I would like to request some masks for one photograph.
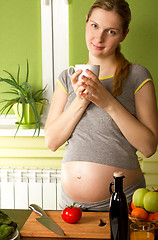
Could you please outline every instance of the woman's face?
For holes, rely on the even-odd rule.
[[[95,8],[92,13],[87,23],[86,24],[86,39],[87,47],[91,56],[100,57],[104,58],[105,57],[110,56],[115,54],[115,51],[119,43],[123,40],[123,36],[122,21],[120,16],[116,13],[112,11],[107,11],[100,8]]]

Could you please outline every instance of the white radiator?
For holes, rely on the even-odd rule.
[[[15,169],[7,168],[0,168],[0,209],[28,209],[29,205],[33,203],[39,205],[45,210],[60,210],[59,203],[60,198],[61,178],[61,169],[35,169],[13,168]]]

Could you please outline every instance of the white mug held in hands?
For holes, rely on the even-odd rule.
[[[74,66],[70,66],[68,69],[68,74],[70,78],[71,76],[73,73],[74,72],[70,73],[70,69],[73,69],[75,72],[81,69],[82,71],[82,73],[80,75],[78,80],[80,80],[82,76],[83,75],[87,77],[89,75],[85,72],[87,68],[88,70],[92,71],[97,77],[99,77],[100,65],[96,65],[82,64],[77,64],[77,66],[76,64],[74,68]]]

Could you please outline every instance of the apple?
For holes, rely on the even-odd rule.
[[[149,191],[149,192],[145,194],[144,199],[143,201],[145,210],[149,212],[157,212],[158,210],[158,192],[154,191]]]
[[[133,195],[132,198],[133,203],[135,207],[139,207],[144,208],[144,202],[143,204],[144,196],[150,191],[148,189],[144,188],[140,188],[136,190]]]

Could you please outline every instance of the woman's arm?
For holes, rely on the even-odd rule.
[[[155,89],[153,84],[152,81],[150,81],[144,85],[136,94],[135,96],[136,114],[138,120],[147,128],[150,133],[146,135],[144,131],[144,144],[142,147],[140,146],[143,152],[145,152],[145,148],[147,148],[146,151],[148,151],[146,155],[148,155],[150,157],[156,151],[158,142],[158,112],[157,108],[156,99]],[[146,147],[145,145],[146,142]],[[151,154],[150,152],[151,150]]]
[[[71,135],[74,129],[88,105],[90,101],[86,101],[78,94],[77,93],[76,97],[65,111],[64,108],[67,102],[67,95],[66,93],[57,82],[56,87],[53,96],[52,102],[50,108],[47,119],[44,131],[45,134],[46,144],[52,151],[56,151],[60,146],[66,142]],[[77,74],[74,74],[72,78],[74,85],[77,83],[76,78]],[[79,87],[76,87],[76,92],[78,91]]]
[[[99,80],[91,73],[87,72],[91,77],[94,81],[84,78],[85,83],[84,87],[88,91],[92,93],[92,95],[88,95],[83,93],[83,97],[91,101],[95,104],[105,109],[109,114],[115,122],[120,129],[123,134],[130,143],[146,157],[149,157],[154,154],[157,148],[158,140],[158,113],[156,103],[155,90],[152,81],[147,82],[136,94],[135,97],[136,113],[137,119],[133,116],[107,91]]]
[[[128,141],[138,150],[146,157],[149,157],[154,154],[157,148],[158,138],[158,114],[156,105],[156,101],[154,87],[151,81],[147,83],[136,93],[135,97],[136,113],[137,119],[130,114],[123,106],[116,101],[113,105],[113,106],[109,112],[109,113],[120,129]]]

